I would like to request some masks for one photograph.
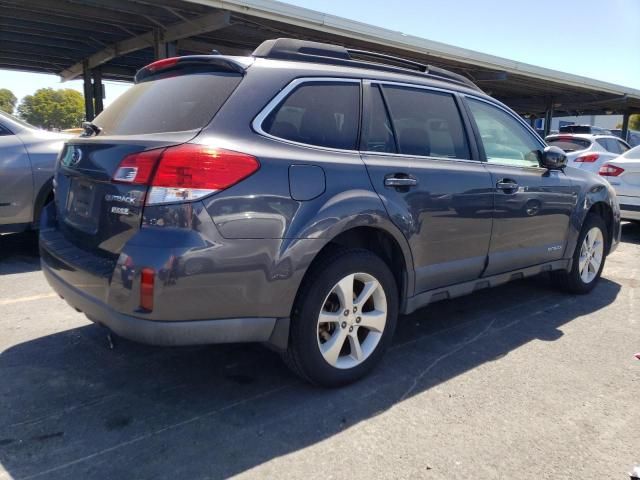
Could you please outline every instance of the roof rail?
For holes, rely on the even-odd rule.
[[[411,60],[376,52],[346,48],[341,46],[310,41],[287,38],[279,38],[265,41],[251,54],[255,57],[342,65],[388,71],[392,71],[423,76],[428,76],[447,81],[458,83],[476,90],[481,90],[472,81],[461,75],[436,67]]]

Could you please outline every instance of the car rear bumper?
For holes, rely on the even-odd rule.
[[[259,317],[186,321],[151,321],[117,312],[101,301],[66,282],[61,278],[43,261],[42,270],[49,284],[70,306],[84,313],[91,321],[106,327],[118,335],[131,340],[148,344],[170,346],[246,342],[266,342],[277,343],[278,324],[286,319],[266,318]]]

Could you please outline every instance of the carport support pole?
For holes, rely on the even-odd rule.
[[[92,71],[93,81],[93,93],[95,108],[95,114],[96,116],[102,112],[103,108],[104,89],[102,81],[101,68],[96,68]]]
[[[551,128],[551,125],[553,117],[553,99],[549,97],[547,104],[547,108],[545,112],[544,125],[544,137],[548,136],[550,132]]]
[[[154,42],[155,58],[158,59],[173,57],[177,55],[177,41],[172,41],[168,42],[164,41],[164,32],[159,29],[154,29]]]
[[[626,110],[623,114],[622,133],[622,139],[626,141],[628,141],[629,121],[630,117],[630,113]]]
[[[91,72],[88,67],[88,63],[86,60],[83,65],[83,81],[85,108],[85,117],[86,121],[92,121],[95,116],[94,109],[93,88],[91,78]]]

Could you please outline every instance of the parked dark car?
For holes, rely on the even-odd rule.
[[[585,134],[602,135],[610,135],[612,134],[611,130],[603,128],[590,125],[585,125],[572,124],[568,125],[564,125],[559,127],[559,133]]]
[[[45,210],[40,237],[43,271],[54,290],[94,321],[127,338],[160,346],[233,342],[263,342],[281,351],[288,365],[306,380],[331,387],[362,378],[380,359],[392,338],[397,318],[433,302],[548,271],[569,292],[586,293],[595,287],[607,256],[620,242],[620,213],[614,192],[603,178],[566,166],[565,153],[547,145],[520,117],[457,74],[405,60],[304,41],[281,39],[264,42],[250,57],[192,56],[160,60],[138,71],[135,85],[97,117],[85,137],[67,141],[56,175],[56,201]]]

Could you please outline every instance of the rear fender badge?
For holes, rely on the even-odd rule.
[[[111,213],[122,215],[129,215],[130,213],[129,208],[123,207],[111,207]]]
[[[560,245],[554,245],[556,246],[552,246],[548,247],[548,252],[552,252],[561,250],[562,248],[562,246]]]

